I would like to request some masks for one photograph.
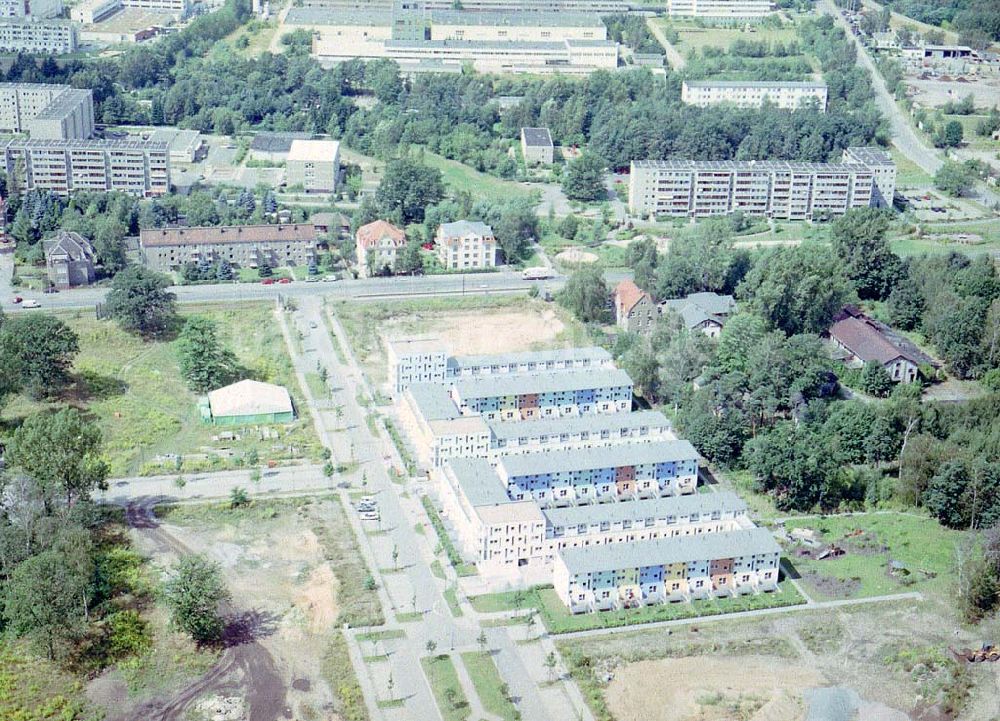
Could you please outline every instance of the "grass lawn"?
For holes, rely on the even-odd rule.
[[[104,451],[113,478],[133,474],[192,472],[241,466],[245,453],[255,449],[261,462],[294,458],[319,459],[321,450],[307,411],[303,404],[282,337],[269,304],[260,303],[229,310],[215,305],[185,310],[183,314],[202,315],[216,321],[222,340],[249,372],[250,377],[287,386],[300,417],[294,423],[276,427],[277,438],[262,439],[259,427],[221,429],[202,424],[197,408],[197,395],[187,388],[181,376],[173,343],[161,341],[145,342],[120,330],[114,323],[96,320],[92,315],[79,312],[58,314],[79,336],[80,348],[73,370],[77,382],[63,400],[85,409],[96,419],[104,438]],[[0,416],[0,420],[15,424],[26,414],[45,406],[22,396],[12,399]],[[240,434],[241,440],[213,441],[222,429]],[[181,468],[167,455],[174,454],[181,456]]]
[[[271,42],[279,29],[279,24],[278,16],[284,4],[281,0],[278,0],[272,8],[272,17],[269,21],[253,20],[243,25],[224,39],[231,42],[232,52],[243,57],[255,57],[269,50]],[[248,47],[243,48],[237,47],[236,40],[242,36],[247,36],[249,43]]]
[[[455,586],[449,586],[444,592],[444,597],[452,616],[458,618],[464,615],[459,603]]]
[[[405,638],[407,633],[402,629],[389,629],[382,631],[377,631],[364,633],[357,636],[358,642],[371,642],[383,640],[389,640]]]
[[[421,658],[421,665],[433,692],[436,701],[444,721],[464,721],[470,714],[469,704],[458,679],[456,670],[450,657],[445,654]]]
[[[801,582],[808,593],[814,593],[817,598],[866,597],[910,591],[918,591],[929,594],[952,594],[956,583],[953,570],[956,545],[961,537],[960,532],[946,529],[933,519],[895,513],[851,515],[788,521],[785,528],[806,528],[819,531],[823,543],[836,543],[848,552],[843,556],[821,561],[790,555],[789,560],[802,576]],[[887,568],[890,560],[902,562],[910,573],[892,575]]]
[[[486,712],[497,716],[505,721],[517,721],[521,715],[507,697],[502,693],[503,681],[490,654],[474,651],[461,653],[461,658],[471,678],[477,694]]]
[[[933,185],[933,178],[893,145],[888,148],[897,169],[897,188],[901,189],[908,188],[925,188]]]
[[[495,200],[505,200],[517,197],[525,197],[537,192],[519,183],[498,178],[478,171],[460,162],[449,159],[424,149],[423,160],[427,165],[441,170],[445,183],[457,190],[467,190],[476,198]]]
[[[741,597],[714,599],[684,603],[673,603],[607,612],[573,614],[568,611],[551,586],[534,587],[524,592],[525,598],[522,608],[536,607],[547,630],[553,634],[605,628],[612,628],[661,621],[712,616],[742,611],[802,604],[804,600],[792,585],[786,581],[781,583],[778,592],[746,595]],[[515,591],[470,598],[472,606],[481,612],[515,610]]]
[[[738,39],[758,42],[762,41],[786,43],[797,40],[797,33],[794,27],[772,28],[756,27],[751,31],[736,29],[716,27],[682,27],[666,19],[657,19],[658,23],[665,28],[673,26],[678,32],[679,40],[675,45],[679,52],[686,54],[691,48],[699,50],[708,47],[728,49],[732,42]]]
[[[922,223],[921,228],[925,234],[921,237],[905,235],[890,236],[891,249],[898,254],[905,256],[926,253],[945,253],[956,251],[972,256],[990,253],[1000,250],[1000,224],[990,219],[943,223]],[[950,237],[956,234],[975,234],[981,238],[979,242],[961,243]]]

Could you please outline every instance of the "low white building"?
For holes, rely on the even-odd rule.
[[[435,251],[442,266],[447,270],[466,270],[496,267],[497,242],[490,225],[477,221],[460,220],[455,222],[440,224],[435,239]]]
[[[823,113],[826,109],[828,89],[824,82],[778,82],[701,80],[699,81],[683,81],[682,86],[682,103],[703,107],[725,103],[731,104],[744,108],[760,108],[766,101],[781,109],[795,110],[813,103]]]
[[[296,139],[292,141],[286,164],[287,172],[287,185],[291,187],[301,186],[306,192],[331,192],[337,189],[339,173],[339,142],[332,140],[312,140]]]
[[[116,13],[123,8],[122,0],[82,0],[84,1],[72,7],[70,16],[73,21],[86,25],[92,25],[99,22]]]
[[[672,18],[679,17],[698,18],[709,21],[723,23],[730,23],[759,20],[773,12],[773,3],[769,0],[667,0],[667,15]]]
[[[168,150],[171,163],[194,163],[204,143],[199,131],[193,130],[185,130],[169,127],[161,127],[155,129],[148,139],[155,142],[167,142]]]

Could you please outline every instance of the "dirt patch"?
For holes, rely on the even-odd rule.
[[[818,671],[776,657],[750,656],[739,658],[714,658],[702,656],[643,661],[619,667],[606,692],[608,705],[615,718],[624,721],[718,721],[733,719],[760,721],[780,718],[787,721],[804,718],[803,692],[824,682]]]
[[[553,310],[546,309],[540,312],[469,312],[436,314],[426,326],[426,333],[438,338],[451,355],[494,353],[501,349],[511,352],[529,350],[553,342],[566,327]],[[391,328],[386,331],[389,338],[409,337],[407,333]]]
[[[322,633],[328,630],[334,623],[339,612],[335,599],[336,595],[335,591],[337,582],[332,570],[328,564],[323,564],[311,573],[305,585],[296,597],[296,605],[304,608],[309,630],[314,633]]]
[[[596,254],[576,248],[570,248],[559,253],[555,258],[559,262],[571,264],[588,264],[596,262],[599,258]]]

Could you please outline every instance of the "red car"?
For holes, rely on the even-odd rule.
[[[24,299],[20,296],[15,296],[13,299],[13,303],[16,304],[20,304],[23,300]]]
[[[275,283],[274,279],[270,278],[266,278],[260,282],[264,285],[270,285]]]
[[[277,282],[281,284],[287,284],[291,283],[291,279],[286,277],[282,277],[284,278],[280,278]]]

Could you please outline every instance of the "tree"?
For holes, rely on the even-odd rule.
[[[579,157],[571,161],[567,166],[562,178],[562,187],[566,196],[572,200],[591,201],[604,200],[607,196],[607,190],[604,184],[604,175],[605,161],[597,155],[586,152]]]
[[[6,584],[4,603],[4,618],[16,635],[28,637],[43,649],[49,659],[56,658],[64,645],[75,638],[82,629],[86,616],[86,610],[79,600],[88,595],[87,590],[93,576],[92,562],[89,571],[62,553],[52,548],[30,557],[17,565]]]
[[[959,146],[962,142],[964,133],[962,124],[956,120],[952,120],[938,127],[934,137],[934,144],[938,147],[949,148]]]
[[[77,500],[86,499],[95,488],[106,489],[107,465],[100,459],[101,435],[97,425],[87,420],[76,408],[65,408],[54,413],[40,412],[28,417],[12,436],[8,449],[8,463],[21,469],[35,480],[44,491],[46,506],[50,508],[56,494],[64,495],[67,505],[72,506]]]
[[[890,249],[885,237],[890,224],[891,214],[886,210],[875,208],[851,209],[831,224],[831,241],[835,252],[844,265],[846,274],[854,283],[860,299],[882,300],[888,296],[903,272],[902,262]]]
[[[230,508],[234,509],[248,506],[250,502],[249,496],[245,488],[236,486],[231,489],[230,496]]]
[[[431,639],[426,642],[425,647],[426,652],[430,655],[432,655],[436,652],[437,644],[433,639]]]
[[[547,670],[550,682],[554,681],[555,672],[558,662],[557,658],[554,652],[549,652],[545,658],[544,665]]]
[[[579,319],[584,322],[606,322],[608,315],[607,305],[608,297],[608,290],[603,275],[603,271],[597,263],[583,266],[574,272],[567,281],[564,287],[557,295],[558,302],[568,309]]]
[[[727,321],[720,334],[716,352],[716,363],[723,371],[744,373],[748,372],[749,350],[759,344],[767,332],[766,324],[761,317],[747,313],[739,313]]]
[[[821,333],[827,330],[834,316],[853,295],[840,263],[832,251],[817,245],[804,245],[796,247],[772,249],[760,257],[738,288],[738,295],[748,303],[745,307],[761,316],[772,326],[790,335],[800,333]]]
[[[670,251],[658,261],[656,295],[662,298],[673,298],[685,296],[693,292],[731,292],[742,275],[741,256],[734,249],[732,228],[727,218],[711,218],[701,222],[690,231],[679,233],[670,246]]]
[[[952,161],[946,161],[934,175],[934,187],[953,197],[960,197],[966,194],[972,187],[975,181],[975,172],[965,164]]]
[[[200,644],[218,643],[221,639],[225,627],[219,614],[220,606],[229,600],[230,595],[223,582],[219,565],[202,555],[189,555],[181,558],[164,585],[164,597],[171,608],[173,623]]]
[[[861,381],[861,390],[870,395],[877,397],[884,397],[888,396],[892,388],[893,383],[888,373],[882,364],[876,361],[872,361],[865,364],[862,372]]]
[[[477,638],[477,644],[479,645],[481,653],[485,653],[486,648],[488,643],[488,639],[485,633],[485,630],[482,630]]]
[[[64,322],[52,315],[25,315],[10,319],[0,326],[0,358],[3,362],[4,374],[19,381],[24,389],[36,398],[57,394],[69,383],[72,364],[79,349],[78,336]]]
[[[924,505],[941,523],[952,528],[963,526],[967,521],[966,511],[963,505],[963,496],[971,481],[969,470],[965,462],[961,460],[949,460],[944,463],[931,479],[923,496]]]
[[[189,388],[196,393],[202,393],[221,387],[235,380],[238,372],[238,364],[234,354],[223,346],[218,337],[216,324],[207,318],[200,316],[192,316],[187,319],[180,333],[176,344],[181,372]]]
[[[375,201],[381,216],[393,216],[405,224],[423,221],[426,207],[440,201],[444,196],[444,188],[443,177],[440,171],[425,165],[417,160],[409,157],[403,157],[389,163],[375,194]]]
[[[404,247],[397,255],[393,272],[396,274],[417,274],[423,272],[423,260],[421,252],[421,244],[416,240],[411,240]]]
[[[919,326],[925,309],[925,299],[919,287],[910,277],[908,270],[897,283],[887,298],[886,310],[890,324],[902,330],[913,330]]]
[[[175,295],[166,290],[170,285],[169,279],[165,276],[140,266],[131,266],[115,275],[106,300],[107,311],[126,331],[136,333],[146,337],[154,337],[162,334],[171,327],[175,319]]]

